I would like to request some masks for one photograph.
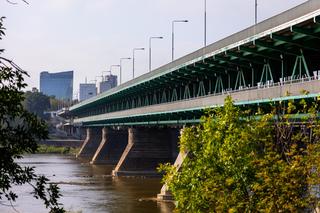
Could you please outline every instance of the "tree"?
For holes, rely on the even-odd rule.
[[[208,111],[198,126],[184,128],[180,141],[180,150],[188,154],[179,170],[169,164],[160,166],[160,170],[166,171],[164,179],[177,202],[177,212],[184,212],[297,212],[315,208],[319,205],[320,163],[320,132],[317,116],[318,103],[308,104],[304,101],[297,105],[290,101],[286,107],[283,103],[278,105],[268,107],[272,111],[265,112],[263,116],[261,110],[255,112],[243,111],[233,105],[231,98],[227,98],[223,107]]]
[[[14,203],[18,195],[11,189],[13,185],[29,184],[34,188],[33,196],[38,199],[42,199],[46,207],[50,208],[50,212],[65,212],[58,202],[60,195],[58,186],[47,182],[50,181],[44,176],[35,174],[34,168],[21,166],[14,161],[21,158],[24,153],[33,153],[38,149],[37,141],[43,139],[47,138],[48,133],[45,123],[37,118],[36,115],[30,113],[23,108],[22,103],[24,99],[24,94],[21,90],[27,86],[24,82],[24,77],[28,76],[27,72],[23,70],[13,62],[1,56],[5,50],[0,49],[0,200],[7,200]],[[3,20],[3,16],[0,20],[0,41],[4,35]]]
[[[50,97],[43,94],[44,93],[39,92],[35,92],[27,91],[25,94],[25,98],[23,102],[23,105],[26,110],[30,112],[35,114],[41,118],[44,118],[44,111],[48,110],[50,107]]]

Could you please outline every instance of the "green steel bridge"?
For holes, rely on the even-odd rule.
[[[320,0],[309,0],[303,4],[205,47],[101,94],[70,107],[71,120],[74,125],[87,126],[102,126],[169,125],[180,125],[199,122],[204,109],[221,105],[227,95],[231,95],[236,104],[250,107],[270,102],[306,98],[314,98],[320,95]]]

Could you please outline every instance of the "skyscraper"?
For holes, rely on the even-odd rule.
[[[40,92],[49,96],[55,96],[56,98],[61,100],[72,101],[73,89],[73,71],[69,71],[54,73],[50,73],[46,71],[40,73]]]

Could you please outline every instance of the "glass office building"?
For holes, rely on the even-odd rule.
[[[55,96],[56,98],[61,100],[72,101],[73,91],[73,71],[69,71],[54,73],[50,73],[46,71],[40,73],[40,92],[41,92],[46,95],[51,96]]]

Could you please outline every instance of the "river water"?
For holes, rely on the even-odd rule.
[[[162,185],[159,178],[129,178],[124,177],[114,178],[110,175],[113,167],[109,166],[91,165],[87,163],[81,163],[72,156],[47,154],[26,155],[20,162],[22,165],[33,166],[38,174],[45,174],[53,182],[58,183],[63,195],[60,201],[64,204],[65,209],[77,213],[131,213],[168,213],[173,211],[174,206],[172,203],[158,202],[152,200],[160,190]],[[30,194],[31,188],[27,186],[21,186],[14,188],[18,193],[19,197],[14,205],[15,210],[6,203],[0,203],[0,213],[37,213],[48,212],[40,201],[33,198]]]

